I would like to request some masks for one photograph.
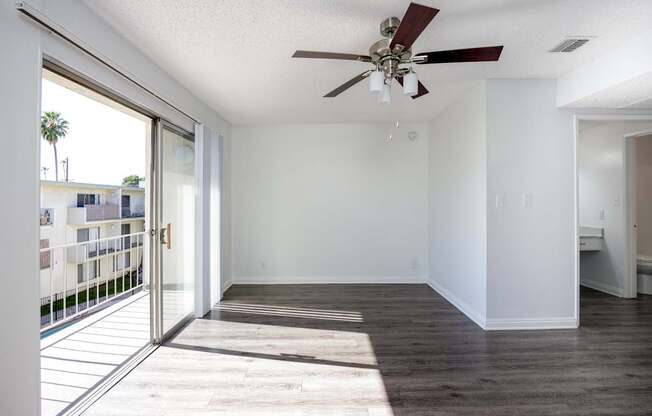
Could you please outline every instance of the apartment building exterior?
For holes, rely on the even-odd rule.
[[[105,290],[109,289],[110,282],[125,275],[136,275],[139,282],[144,278],[142,265],[145,222],[145,188],[130,186],[117,186],[97,184],[47,181],[41,182],[40,248],[58,248],[40,252],[40,281],[41,305],[48,305],[51,299],[59,300],[84,290],[106,284]],[[99,297],[101,290],[97,289],[95,293]]]

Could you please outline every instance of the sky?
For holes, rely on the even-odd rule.
[[[68,134],[57,143],[59,166],[59,180],[63,181],[65,176],[61,161],[67,157],[69,161],[69,181],[100,184],[120,185],[124,176],[133,175],[145,176],[146,166],[146,141],[149,136],[149,126],[146,122],[44,78],[42,84],[42,111],[57,111],[69,124]],[[41,179],[55,180],[53,146],[41,138],[41,168],[48,167],[45,177],[42,168],[40,174]]]

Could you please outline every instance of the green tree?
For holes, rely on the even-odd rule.
[[[57,146],[58,141],[66,136],[68,131],[69,126],[68,121],[62,118],[60,113],[56,112],[44,112],[41,118],[41,132],[43,139],[53,146],[55,163],[55,180],[58,180],[58,163]]]
[[[130,175],[123,178],[122,183],[123,186],[128,186],[137,187],[141,184],[139,183],[145,180],[144,176],[143,178],[137,175]]]

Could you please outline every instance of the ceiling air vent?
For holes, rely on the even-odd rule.
[[[550,50],[550,52],[563,52],[567,53],[572,52],[582,46],[590,40],[586,38],[570,38],[572,39],[567,39],[563,41],[557,46]]]

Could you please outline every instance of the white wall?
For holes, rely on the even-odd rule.
[[[636,166],[637,216],[637,248],[638,254],[642,254],[648,256],[652,256],[652,135],[636,137]]]
[[[39,37],[35,29],[15,16],[13,1],[2,1],[0,5],[0,52],[3,62],[0,66],[0,123],[4,126],[0,141],[0,193],[4,201],[15,201],[0,204],[0,262],[3,266],[0,272],[0,279],[5,287],[10,288],[13,294],[0,301],[0,315],[9,318],[0,320],[0,331],[2,338],[0,345],[0,415],[38,415],[40,394],[39,379],[39,263],[38,259],[39,241],[39,226],[37,220],[39,213],[39,126],[38,119],[40,74]]]
[[[401,125],[398,130],[390,124],[316,124],[312,125],[283,125],[239,126],[233,127],[232,156],[232,200],[233,270],[234,282],[344,282],[424,282],[427,269],[427,130],[425,124]],[[407,138],[407,131],[416,131],[419,137],[413,142]],[[393,133],[393,141],[388,141],[388,133]]]
[[[433,287],[480,325],[488,329],[518,329],[572,327],[577,326],[575,272],[574,183],[575,167],[572,113],[556,108],[556,83],[550,80],[487,80],[486,84],[468,92],[461,101],[449,107],[430,124],[430,276]]]
[[[575,326],[577,318],[575,312],[575,273],[574,142],[572,113],[556,108],[556,84],[554,80],[488,80],[487,85],[487,167],[488,171],[487,206],[488,240],[487,272],[488,278],[487,327],[493,329],[554,327]]]
[[[580,122],[578,139],[579,207],[579,222],[581,226],[594,226],[604,228],[604,248],[601,252],[581,253],[580,258],[580,274],[581,284],[619,296],[623,295],[627,260],[625,256],[626,249],[625,214],[623,203],[625,197],[624,154],[624,135],[652,129],[652,123],[631,121],[595,122]],[[600,214],[604,210],[604,220]]]
[[[1,279],[6,286],[12,288],[13,295],[0,302],[0,314],[9,318],[0,322],[0,333],[12,335],[2,337],[0,361],[0,414],[30,416],[38,414],[40,404],[39,399],[39,266],[38,259],[39,237],[38,215],[39,199],[39,131],[41,54],[45,53],[94,78],[115,91],[131,98],[187,128],[190,123],[181,116],[57,38],[47,34],[32,22],[25,19],[15,10],[13,1],[1,1],[0,6],[0,53],[4,62],[0,67],[0,122],[3,126],[0,162],[0,194],[7,200],[21,203],[0,204],[1,227],[0,242]],[[230,125],[217,114],[197,99],[79,2],[71,0],[32,0],[31,4],[42,9],[48,15],[123,67],[127,68],[141,80],[202,122],[230,138]]]
[[[429,229],[429,283],[441,294],[481,326],[485,326],[486,315],[487,277],[487,216],[486,203],[487,197],[486,84],[483,82],[464,95],[464,97],[441,113],[428,125],[429,137],[429,207],[428,211]]]

